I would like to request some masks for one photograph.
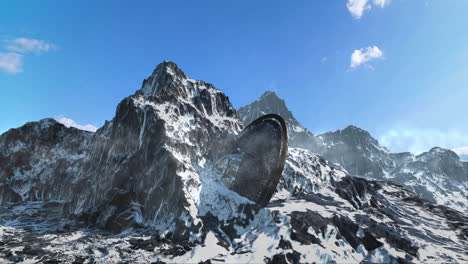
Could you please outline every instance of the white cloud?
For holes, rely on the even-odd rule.
[[[370,10],[372,6],[372,4],[381,8],[382,8],[389,4],[391,0],[373,0],[372,2],[368,0],[348,0],[346,4],[347,7],[349,12],[351,13],[354,18],[359,19],[361,18],[366,10]]]
[[[12,74],[22,72],[23,58],[24,57],[20,54],[14,53],[15,52],[10,52],[6,53],[0,52],[0,69]]]
[[[468,135],[455,130],[451,131],[445,131],[421,129],[412,128],[408,129],[400,128],[402,129],[396,129],[390,130],[378,137],[379,143],[393,151],[400,152],[408,151],[417,154],[427,151],[436,146],[453,150],[459,154],[468,153],[468,147],[459,147],[462,146],[468,146]]]
[[[3,47],[7,52],[0,51],[0,69],[8,73],[15,74],[23,71],[22,67],[23,65],[23,59],[26,53],[34,52],[35,53],[42,53],[50,51],[56,49],[56,45],[43,40],[32,39],[24,38],[17,38],[12,40],[4,40],[5,47]]]
[[[324,56],[326,57],[322,57],[320,61],[321,61],[322,64],[326,63],[328,61],[328,57]]]
[[[373,0],[373,3],[377,6],[381,8],[382,8],[389,4],[391,0]]]
[[[16,38],[16,39],[8,41],[7,43],[8,43],[6,47],[5,48],[10,51],[22,53],[32,52],[36,52],[38,53],[43,52],[47,52],[51,50],[53,50],[57,47],[55,45],[43,40],[32,39],[24,38]]]
[[[74,127],[79,129],[88,131],[95,132],[98,128],[90,124],[84,125],[80,125],[76,123],[77,122],[69,118],[63,116],[59,116],[55,118],[59,123],[61,123],[67,127]]]
[[[355,68],[368,62],[374,59],[380,58],[383,56],[383,52],[376,46],[372,46],[372,47],[363,48],[358,50],[354,50],[354,51],[351,55],[350,69],[351,68]]]
[[[371,6],[368,2],[368,0],[348,0],[346,5],[348,9],[348,11],[352,14],[354,18],[358,19],[361,18],[365,10],[367,10],[371,8]]]

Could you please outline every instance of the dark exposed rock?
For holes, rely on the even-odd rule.
[[[84,163],[87,157],[85,152],[92,137],[92,133],[74,128],[68,128],[52,119],[44,119],[38,122],[30,122],[19,128],[11,129],[0,136],[0,204],[28,200],[34,201],[48,199],[64,200],[73,190],[72,182],[76,181],[84,167]]]
[[[300,253],[296,251],[295,251],[284,254],[280,254],[274,255],[272,259],[269,259],[269,258],[264,262],[268,263],[277,264],[277,263],[282,264],[287,264],[292,263],[294,264],[301,263],[300,260]]]
[[[307,245],[312,244],[321,244],[321,240],[315,236],[324,230],[324,229],[328,223],[325,219],[315,212],[308,211],[304,213],[300,212],[293,212],[291,215],[291,222],[292,230],[291,239],[298,241],[303,244]],[[315,235],[308,231],[309,227],[312,227],[315,231]]]

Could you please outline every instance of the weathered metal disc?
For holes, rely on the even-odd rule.
[[[224,161],[222,181],[228,188],[253,201],[262,206],[266,206],[274,193],[282,173],[284,167],[288,146],[288,133],[286,123],[280,116],[274,114],[270,114],[261,117],[254,121],[241,132],[238,139],[235,144],[234,150],[232,154],[226,156]]]

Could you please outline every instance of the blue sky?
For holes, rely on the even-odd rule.
[[[191,77],[212,83],[227,94],[236,108],[252,102],[267,90],[274,90],[284,99],[299,121],[314,133],[336,130],[352,124],[367,130],[384,145],[394,151],[425,151],[436,145],[448,148],[468,147],[468,19],[466,15],[468,1],[450,0],[391,0],[295,1],[214,1],[73,1],[3,1],[0,5],[0,133],[29,121],[53,117],[77,124],[99,126],[113,117],[118,102],[138,89],[157,64],[165,60],[173,60]]]

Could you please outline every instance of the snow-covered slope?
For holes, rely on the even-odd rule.
[[[315,151],[330,160],[339,163],[348,170],[350,174],[379,179],[385,178],[387,174],[386,172],[395,166],[395,162],[390,155],[390,151],[380,145],[367,131],[351,125],[345,128],[333,132],[329,132],[317,135],[318,147]]]
[[[278,98],[274,92],[267,92],[257,100],[250,104],[239,109],[240,118],[247,123],[251,120],[263,114],[273,113],[285,116],[290,123],[290,144],[293,146],[308,149],[323,156],[328,160],[342,165],[350,174],[377,180],[390,180],[402,185],[415,192],[420,196],[431,201],[450,206],[458,210],[467,212],[468,204],[467,196],[468,192],[468,162],[461,161],[454,152],[440,148],[436,148],[417,156],[407,152],[403,153],[392,153],[384,147],[366,131],[352,125],[340,130],[314,135],[298,123],[282,99]]]
[[[263,208],[225,187],[217,170],[216,163],[226,152],[243,125],[226,96],[211,84],[191,79],[172,62],[162,62],[143,83],[142,88],[119,103],[115,117],[94,133],[67,128],[51,120],[30,123],[1,135],[0,140],[1,173],[0,238],[0,262],[68,262],[91,263],[128,262],[134,263],[163,262],[252,262],[293,263],[316,262],[322,263],[363,262],[466,262],[467,217],[458,211],[423,200],[398,185],[349,176],[342,168],[307,150],[291,148],[277,191],[267,207]]]
[[[155,262],[195,263],[204,261],[234,263],[286,263],[365,263],[426,263],[437,262],[458,263],[468,261],[466,254],[467,240],[467,217],[448,207],[438,206],[419,198],[397,185],[352,177],[317,155],[303,149],[291,149],[281,182],[277,188],[277,192],[267,208],[260,208],[248,200],[225,188],[219,181],[219,177],[208,163],[201,172],[202,187],[196,203],[197,215],[201,228],[184,239],[176,239],[169,233],[156,232],[150,227],[128,231],[116,235],[88,227],[78,219],[61,219],[64,204],[60,202],[29,202],[1,207],[0,212],[0,258],[1,262],[26,260],[35,261],[79,261],[87,263],[130,262],[140,263]]]
[[[411,158],[405,162],[399,163],[396,168],[392,171],[393,180],[397,182],[404,182],[406,187],[418,193],[424,193],[424,197],[429,200],[442,204],[448,205],[461,211],[468,212],[468,204],[467,200],[468,190],[468,162],[460,161],[459,157],[453,151],[437,147],[416,156],[411,156]]]

